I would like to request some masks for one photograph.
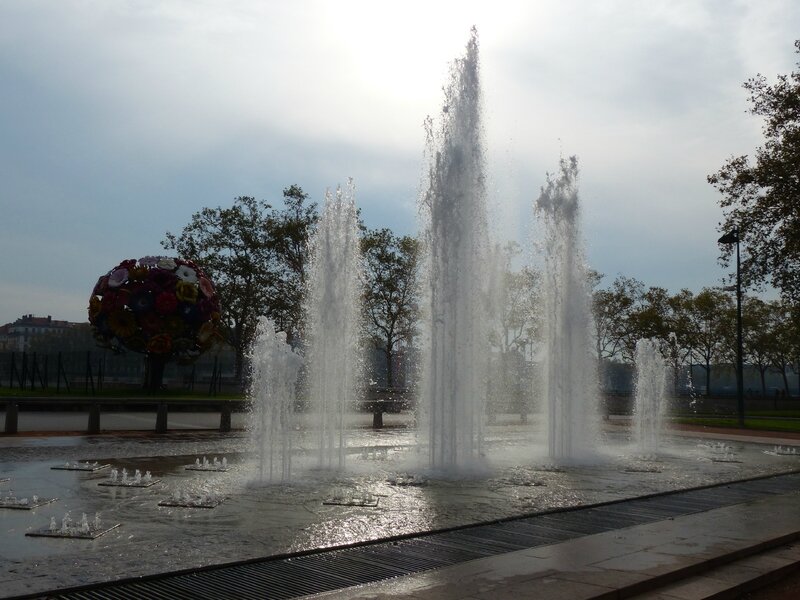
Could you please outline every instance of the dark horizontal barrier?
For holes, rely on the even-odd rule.
[[[20,408],[31,411],[87,411],[88,415],[86,433],[97,434],[101,431],[101,413],[126,412],[147,412],[155,410],[156,414],[155,433],[166,433],[168,429],[168,416],[170,411],[183,412],[220,412],[219,432],[231,432],[231,416],[233,412],[242,412],[248,410],[249,402],[242,400],[199,399],[184,400],[165,398],[101,398],[95,397],[55,399],[51,397],[15,397],[6,399],[4,433],[9,434],[17,434]]]

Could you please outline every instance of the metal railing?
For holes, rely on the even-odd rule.
[[[38,391],[58,394],[65,393],[80,393],[93,396],[116,390],[133,390],[142,387],[145,371],[145,358],[136,354],[118,355],[104,351],[86,351],[60,352],[48,353],[26,352],[0,352],[0,388],[24,391]],[[189,392],[201,392],[213,396],[225,392],[241,392],[242,384],[236,377],[232,358],[222,355],[203,356],[193,365],[168,364],[165,370],[164,381],[167,388]]]

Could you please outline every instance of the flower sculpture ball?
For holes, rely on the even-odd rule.
[[[89,319],[99,345],[117,351],[123,348],[142,353],[164,362],[174,359],[181,363],[191,363],[220,338],[220,304],[213,284],[200,267],[191,261],[164,257],[145,257],[138,260],[132,259],[123,261],[107,274],[100,277],[92,293],[89,303]]]

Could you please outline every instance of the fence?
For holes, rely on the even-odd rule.
[[[116,354],[103,350],[42,353],[16,352],[0,353],[0,388],[61,393],[80,393],[86,395],[138,389],[142,387],[145,376],[146,361],[142,354]],[[166,390],[175,391],[207,393],[214,396],[220,393],[239,393],[243,384],[236,378],[233,357],[229,353],[221,352],[213,355],[204,356],[191,365],[168,364],[165,369],[163,381]]]

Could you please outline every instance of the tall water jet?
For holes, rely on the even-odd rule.
[[[636,344],[635,353],[636,379],[634,416],[636,436],[639,451],[646,456],[654,456],[658,454],[663,423],[667,372],[666,362],[660,350],[660,345],[657,339],[639,339]]]
[[[344,467],[346,444],[344,419],[349,407],[354,405],[360,364],[358,346],[361,288],[358,223],[354,197],[354,186],[351,178],[343,191],[340,186],[335,193],[326,192],[324,205],[315,234],[311,241],[311,269],[306,304],[309,339],[308,352],[308,379],[310,406],[317,419],[320,468]]]
[[[273,323],[263,316],[258,323],[257,336],[250,350],[251,381],[248,395],[252,405],[248,427],[258,460],[258,480],[263,483],[280,481],[285,482],[291,479],[294,421],[294,410],[296,399],[296,383],[303,360],[286,342],[286,333],[276,332]]]
[[[428,335],[423,352],[421,404],[423,411],[420,419],[428,434],[430,466],[438,468],[474,467],[481,459],[484,432],[484,409],[487,390],[488,344],[488,327],[486,315],[486,258],[488,243],[484,153],[482,135],[477,31],[473,28],[464,57],[455,61],[451,69],[440,120],[435,129],[431,118],[426,123],[428,161],[426,189],[421,198],[421,213],[427,221],[424,229],[426,256],[426,313]]]
[[[591,316],[588,283],[580,226],[580,209],[577,184],[578,170],[577,157],[560,160],[560,173],[556,176],[547,175],[547,182],[535,204],[535,210],[544,223],[543,340],[542,378],[547,441],[549,457],[559,463],[589,458],[595,447],[597,436],[597,410],[598,390],[595,361],[591,340]]]

